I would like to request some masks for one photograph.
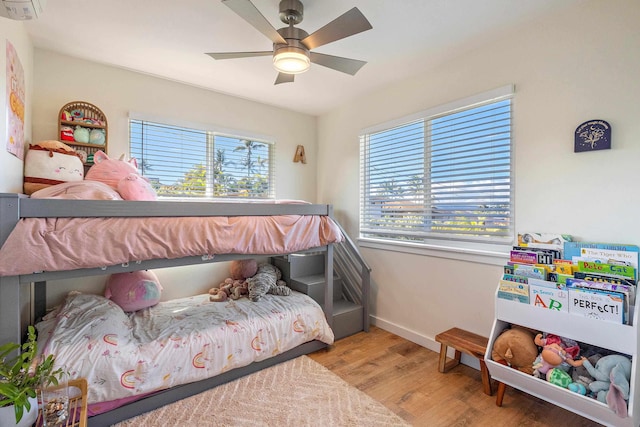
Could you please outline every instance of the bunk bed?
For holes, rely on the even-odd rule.
[[[331,325],[333,309],[333,244],[342,241],[343,237],[337,225],[332,220],[332,206],[301,203],[238,203],[149,201],[35,199],[19,194],[0,194],[0,330],[0,342],[20,341],[26,327],[45,314],[47,281],[78,277],[215,262],[310,251],[323,251],[325,255],[325,296],[322,308],[327,325]],[[89,420],[92,426],[109,425],[197,393],[267,367],[326,347],[331,339],[313,339],[282,352],[272,351],[267,358],[262,357],[249,364],[222,371],[214,376],[146,394],[142,398],[96,415]],[[153,246],[149,243],[159,237],[134,228],[156,223],[159,230],[176,229],[178,233],[199,230],[204,239],[194,244],[195,234],[189,234],[188,253],[176,253],[166,244],[143,254],[135,244],[137,235],[145,236],[144,249]],[[90,247],[92,252],[109,254],[106,260],[88,256],[78,260],[77,254],[64,250],[64,243],[84,236],[84,248]],[[118,234],[99,235],[97,243],[91,231],[99,227],[107,229],[124,229],[120,221],[127,221],[127,249],[113,251]],[[217,248],[210,243],[218,233],[231,235],[231,243]],[[273,238],[259,240],[258,245],[248,245],[246,241],[269,229]],[[51,248],[43,237],[54,234],[54,240],[59,240],[63,247]],[[63,230],[69,234],[59,238],[46,227]],[[234,229],[235,223],[246,219],[249,223]],[[63,261],[58,265],[50,264],[52,257]],[[247,228],[257,232],[248,234],[239,230]],[[178,227],[179,223],[186,223],[186,230]],[[285,225],[273,220],[282,217]],[[233,243],[234,238],[243,242],[239,245]],[[202,225],[201,220],[214,223]],[[19,229],[24,229],[21,235],[17,234]]]

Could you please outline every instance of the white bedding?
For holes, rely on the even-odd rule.
[[[236,301],[210,302],[208,294],[162,302],[151,308],[128,314],[111,301],[101,296],[85,294],[70,295],[63,304],[36,325],[39,333],[39,347],[44,354],[55,354],[57,366],[65,365],[73,377],[86,377],[89,382],[88,403],[94,407],[96,413],[118,406],[106,402],[127,398],[210,377],[237,367],[268,358],[315,339],[331,345],[334,336],[319,305],[306,295],[293,291],[291,296],[267,295],[257,303],[244,298]],[[105,401],[105,407],[101,409],[94,404]]]

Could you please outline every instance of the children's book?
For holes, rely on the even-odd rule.
[[[587,261],[578,261],[578,271],[582,272],[595,273],[607,275],[612,275],[626,277],[630,278],[635,280],[636,276],[636,269],[630,266],[618,265],[602,263]]]
[[[595,319],[623,324],[626,320],[624,316],[624,295],[616,292],[582,288],[574,287],[576,288],[568,288],[569,296],[569,313]]]
[[[631,267],[638,268],[639,253],[634,251],[623,251],[603,249],[593,248],[580,248],[580,256],[586,258],[595,259],[608,264],[626,265]]]
[[[629,319],[630,312],[629,311],[629,306],[635,304],[636,286],[621,284],[616,284],[604,282],[593,281],[582,279],[574,278],[572,279],[567,279],[566,283],[567,287],[573,287],[593,289],[597,289],[607,291],[618,292],[624,294],[624,304],[625,318]]]
[[[530,265],[514,263],[509,264],[504,266],[504,273],[534,278],[546,280],[547,276],[547,271],[543,268],[534,265]]]
[[[524,283],[520,283],[506,280],[500,280],[498,292],[498,298],[529,304],[529,285]]]
[[[566,259],[571,260],[574,256],[577,257],[581,256],[581,249],[585,248],[598,249],[602,249],[616,251],[640,252],[640,248],[636,245],[592,242],[578,242],[566,241],[564,244],[564,249],[563,258]]]
[[[562,286],[559,288],[557,284],[552,282],[540,283],[545,281],[529,282],[529,300],[531,305],[541,308],[565,312],[568,312],[568,293],[566,287]]]

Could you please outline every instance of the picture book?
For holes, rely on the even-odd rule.
[[[639,253],[632,251],[621,251],[604,249],[590,248],[580,248],[580,257],[595,259],[605,263],[612,264],[626,265],[631,267],[638,268]]]
[[[519,246],[514,246],[511,252],[512,261],[518,262],[518,260],[513,258],[514,252],[522,254],[535,254],[537,258],[537,262],[532,262],[535,264],[553,264],[554,259],[560,258],[560,251],[551,249],[544,249],[531,247],[531,248]],[[532,263],[531,261],[526,263]]]
[[[514,263],[504,266],[504,273],[546,280],[547,276],[547,271],[543,268],[533,265],[520,264],[516,263]]]
[[[498,298],[514,301],[522,303],[529,304],[529,284],[520,283],[506,280],[500,280],[498,291]]]
[[[586,248],[601,249],[617,251],[640,252],[640,248],[636,245],[592,242],[579,242],[565,241],[564,246],[563,258],[571,260],[574,256],[578,257],[581,256],[581,249]]]
[[[528,282],[528,278],[524,276],[520,276],[511,274],[504,273],[502,279],[503,280],[515,282],[527,284]]]
[[[617,284],[623,284],[632,286],[637,284],[636,280],[631,278],[613,275],[609,275],[594,273],[576,271],[573,276],[577,279],[581,279],[590,281],[595,282],[603,282]]]
[[[568,312],[569,302],[569,295],[567,289],[563,286],[559,288],[555,286],[556,284],[552,283],[553,286],[548,286],[540,284],[529,283],[529,300],[531,305],[542,308],[559,311]]]
[[[578,261],[578,271],[583,272],[596,273],[608,275],[613,275],[631,278],[635,280],[636,276],[636,269],[632,267],[628,266],[610,264],[586,261]]]
[[[624,301],[625,313],[628,319],[629,313],[629,305],[635,305],[635,300],[636,288],[637,287],[623,284],[616,284],[604,282],[595,282],[587,280],[574,278],[575,279],[568,279],[566,283],[567,287],[574,287],[594,289],[598,289],[606,291],[618,292],[624,294]]]
[[[572,241],[572,236],[565,234],[542,233],[526,232],[522,232],[517,235],[518,246],[538,247],[548,249],[556,249],[562,251],[565,242]]]
[[[624,298],[623,294],[607,291],[602,291],[594,289],[579,288],[568,288],[569,298],[569,313],[595,319],[617,323],[621,324],[625,323],[624,310]]]

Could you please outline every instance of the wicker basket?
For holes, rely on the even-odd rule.
[[[69,415],[66,420],[66,423],[56,424],[55,427],[87,427],[87,391],[88,387],[86,379],[81,378],[79,379],[69,380],[68,384],[69,394]],[[36,426],[43,426],[43,405],[40,404]]]

